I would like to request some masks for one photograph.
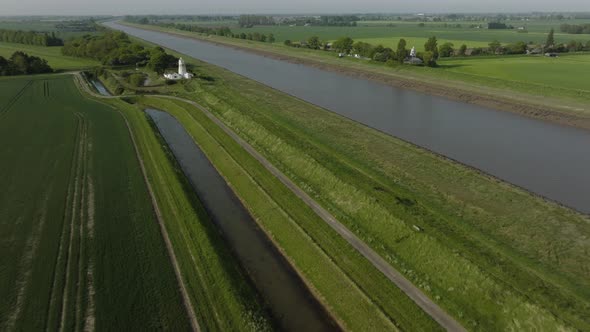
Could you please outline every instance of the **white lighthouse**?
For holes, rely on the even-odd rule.
[[[186,65],[183,59],[181,58],[180,57],[178,64],[178,74],[184,77],[185,77],[187,73],[186,69]]]
[[[186,68],[186,64],[182,58],[180,58],[178,62],[178,72],[176,73],[165,73],[164,76],[167,79],[171,80],[190,79],[193,77],[193,74],[189,73]]]

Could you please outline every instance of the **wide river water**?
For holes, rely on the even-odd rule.
[[[223,178],[196,144],[178,120],[168,113],[148,108],[145,112],[150,116],[173,153],[192,186],[212,219],[247,272],[256,287],[270,308],[281,329],[287,331],[339,331],[338,327],[314,297],[291,266],[256,223]]]
[[[229,70],[394,136],[400,138],[481,170],[496,177],[585,213],[590,213],[590,131],[549,123],[483,107],[449,100],[387,85],[306,66],[273,59],[250,53],[201,41],[121,25],[114,22],[107,22],[107,26]]]

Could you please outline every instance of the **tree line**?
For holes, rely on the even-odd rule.
[[[55,36],[54,32],[50,33],[41,33],[33,31],[7,30],[2,29],[0,32],[0,41],[3,42],[23,44],[29,45],[46,46],[61,46],[64,44],[63,40]]]
[[[275,21],[273,17],[269,16],[255,15],[240,15],[238,19],[238,23],[240,27],[252,27],[256,25],[275,25]]]
[[[155,47],[151,49],[147,49],[141,45],[130,40],[127,34],[119,31],[109,31],[99,35],[86,35],[66,42],[62,50],[62,54],[70,56],[91,58],[99,61],[105,65],[116,66],[134,65],[139,66],[147,66],[151,69],[161,74],[168,68],[175,67],[179,59],[174,56],[166,53],[164,49],[160,47]]]
[[[12,54],[12,56],[7,59],[1,56],[0,57],[0,76],[29,75],[33,74],[50,73],[54,70],[48,65],[47,60],[35,56],[31,56],[21,51],[17,51]]]
[[[566,24],[562,24],[560,27],[560,31],[565,33],[572,34],[590,34],[590,24],[582,24],[578,25]]]
[[[397,63],[401,64],[408,60],[410,53],[407,43],[405,39],[400,39],[395,50],[391,48],[380,45],[374,45],[361,41],[355,41],[349,37],[342,37],[331,43],[321,41],[318,36],[312,36],[302,43],[293,42],[289,40],[285,40],[284,45],[294,47],[306,47],[312,49],[330,51],[335,51],[342,54],[353,54],[356,56],[393,65]],[[424,46],[424,51],[419,52],[415,55],[427,66],[436,66],[436,61],[439,57],[438,39],[434,36],[428,39]]]

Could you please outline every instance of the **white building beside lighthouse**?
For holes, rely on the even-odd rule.
[[[182,58],[180,58],[178,62],[178,72],[176,73],[165,73],[164,76],[167,79],[171,80],[190,79],[193,77],[193,74],[189,73],[186,68],[186,64]]]

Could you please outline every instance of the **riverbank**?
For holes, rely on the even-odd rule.
[[[170,86],[163,85],[141,88],[139,93],[163,93],[181,96],[203,104],[338,219],[422,290],[466,326],[509,327],[516,323],[558,327],[562,324],[582,327],[587,324],[580,314],[588,304],[588,285],[582,265],[585,260],[582,246],[559,252],[557,257],[547,255],[547,243],[552,243],[551,248],[564,246],[589,233],[588,218],[491,177],[335,114],[223,69],[186,57],[187,61],[196,65],[200,79]],[[532,286],[543,291],[529,291]],[[527,305],[530,311],[519,310]],[[552,322],[551,315],[560,318]]]
[[[590,130],[590,110],[586,101],[590,102],[587,96],[570,96],[552,95],[551,88],[533,85],[522,88],[521,83],[507,81],[469,77],[465,75],[457,76],[439,69],[419,68],[404,66],[392,68],[379,64],[364,62],[353,59],[338,59],[333,53],[291,48],[282,46],[214,36],[204,36],[193,33],[146,25],[139,25],[119,21],[120,24],[143,29],[157,31],[186,38],[191,38],[252,53],[271,58],[297,64],[304,64],[308,66],[382,83],[387,85],[416,91],[453,100],[510,112],[537,119]],[[521,91],[539,91],[537,95],[524,93]]]

